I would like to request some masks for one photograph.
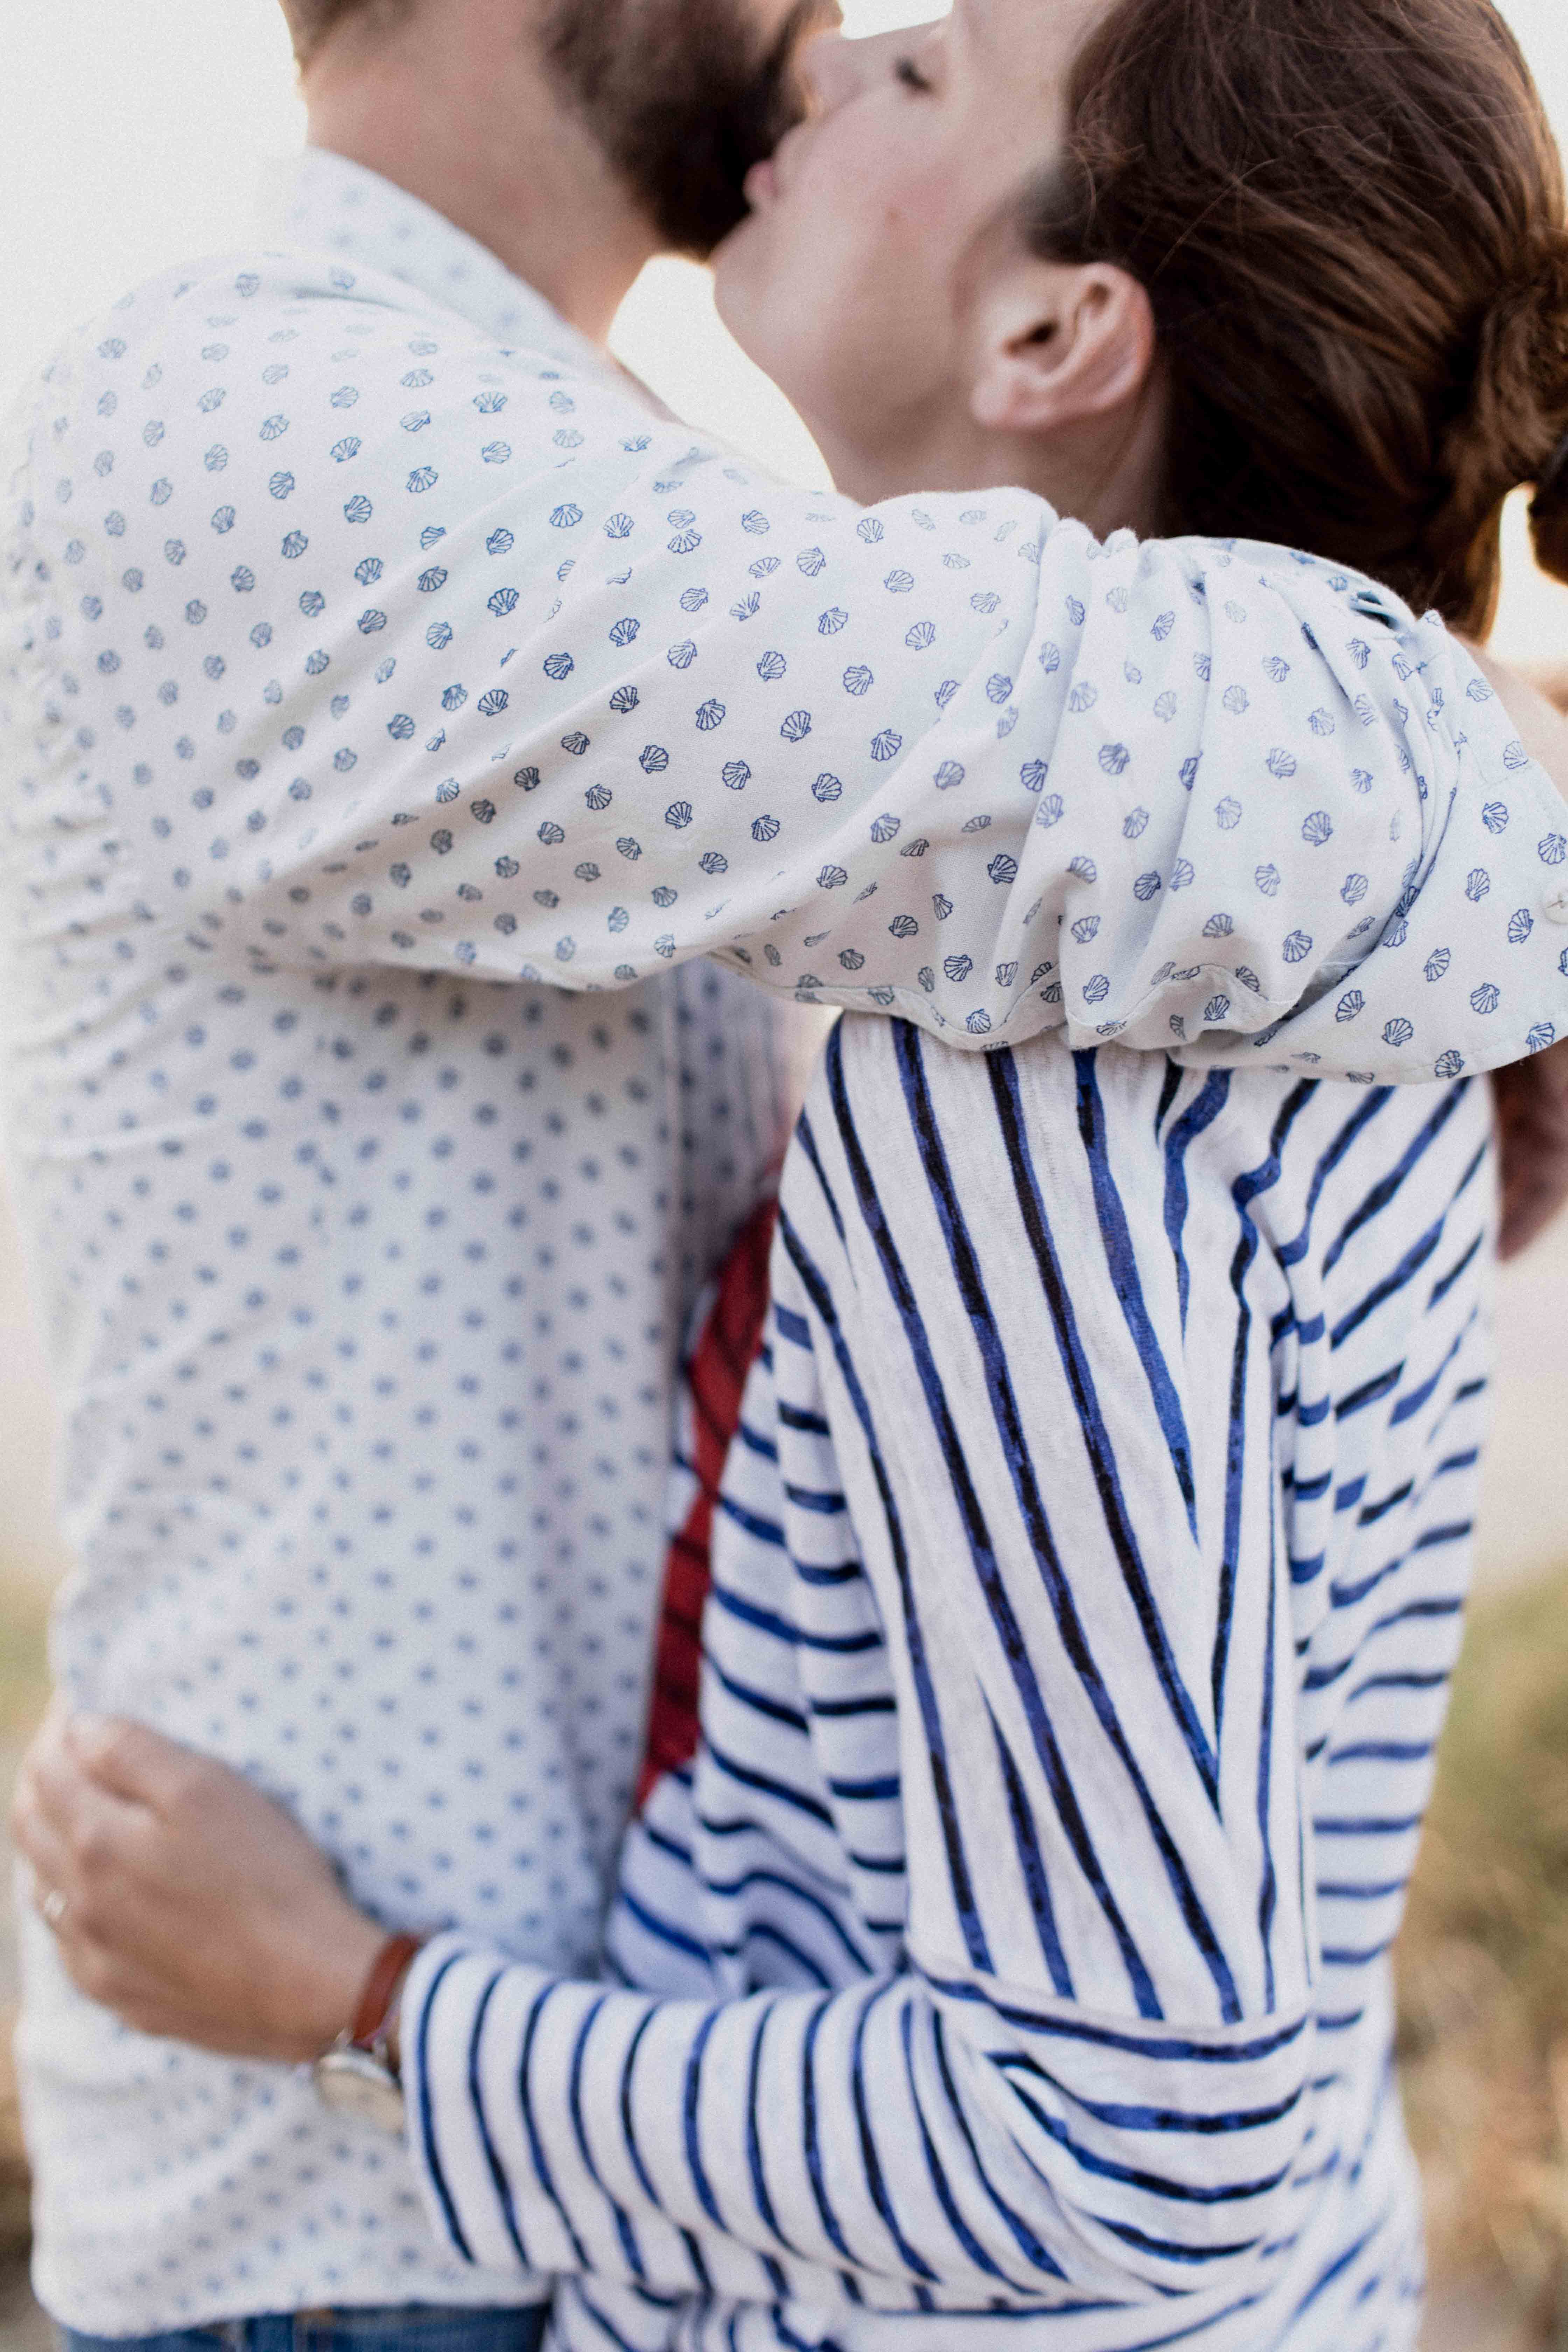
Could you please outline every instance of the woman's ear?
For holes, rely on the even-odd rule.
[[[1110,420],[1139,399],[1151,374],[1156,349],[1156,327],[1148,291],[1128,271],[1106,263],[1073,267],[1030,257],[1014,262],[979,304],[971,413],[984,432],[1037,436]]]

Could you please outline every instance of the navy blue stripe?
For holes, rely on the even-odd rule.
[[[689,2049],[685,2073],[682,2098],[682,2128],[687,2162],[695,2191],[706,2215],[721,2231],[724,2223],[701,2156],[699,2117],[702,2059],[721,2013],[718,2009],[710,2009],[700,2021]]]
[[[756,1540],[776,1547],[783,1545],[784,1539],[782,1527],[779,1522],[752,1512],[726,1493],[721,1490],[716,1498],[718,1508]]]
[[[1105,1118],[1098,1080],[1098,1048],[1074,1053],[1079,1134],[1084,1146],[1108,1271],[1148,1385],[1194,1542],[1198,1533],[1191,1441],[1179,1398],[1145,1303],[1130,1228],[1110,1166]]]
[[[1452,1342],[1443,1360],[1426,1381],[1399,1399],[1391,1416],[1391,1426],[1397,1427],[1410,1419],[1428,1402],[1445,1374],[1462,1349],[1470,1327],[1468,1323]]]
[[[1320,1276],[1325,1280],[1333,1271],[1350,1241],[1390,1204],[1416,1164],[1443,1130],[1468,1090],[1471,1081],[1466,1076],[1443,1094],[1434,1112],[1392,1169],[1373,1186],[1347,1221],[1324,1255]]]
[[[1015,1192],[1047,1305],[1058,1350],[1093,1471],[1107,1528],[1158,1675],[1212,1802],[1218,1802],[1218,1761],[1181,1675],[1146,1575],[1117,1471],[1110,1438],[1106,1427],[1029,1146],[1015,1060],[1009,1052],[990,1056],[988,1072]],[[1087,1642],[1079,1632],[1075,1636],[1087,1657]]]
[[[1213,2044],[1191,2038],[1152,2034],[1095,2023],[1082,2016],[1066,2016],[1032,2010],[1006,1997],[994,1986],[984,1993],[967,1980],[943,1979],[926,1969],[927,1980],[948,1999],[967,2002],[983,2000],[999,2015],[1030,2032],[1158,2060],[1177,2060],[1215,2064],[1249,2063],[1271,2055],[1296,2041],[1310,2021],[1304,2017],[1249,2041]]]
[[[766,2228],[791,2253],[799,2252],[781,2229],[766,2179],[762,2134],[758,2123],[759,2091],[764,2035],[778,2003],[770,2000],[761,2009],[752,2040],[748,2073],[746,2113],[747,2165],[754,2202]]]
[[[1184,2136],[1229,2137],[1237,2132],[1271,2126],[1295,2111],[1307,2094],[1308,2085],[1299,2083],[1279,2099],[1263,2107],[1210,2112],[1157,2107],[1137,2103],[1098,2101],[1058,2079],[1052,2087],[1087,2115],[1114,2129]]]
[[[826,1438],[830,1435],[829,1424],[822,1415],[806,1411],[781,1399],[777,1402],[776,1409],[781,1424],[786,1428]]]
[[[1214,2183],[1197,2183],[1161,2175],[1110,2158],[1075,2140],[1064,2123],[1031,2095],[1016,2068],[1009,2068],[1007,2077],[1016,2095],[1034,2118],[1038,2127],[1086,2173],[1135,2188],[1174,2203],[1209,2206],[1243,2201],[1271,2192],[1289,2172],[1289,2164],[1259,2179]]]
[[[1307,1193],[1305,1220],[1300,1233],[1279,1249],[1279,1263],[1288,1267],[1301,1263],[1310,1248],[1314,1215],[1328,1179],[1342,1162],[1349,1150],[1394,1096],[1394,1089],[1385,1087],[1376,1089],[1363,1099],[1319,1159]]]
[[[708,1751],[725,1776],[742,1786],[752,1789],[830,1826],[834,1819],[828,1807],[816,1797],[775,1775],[744,1764],[730,1756],[709,1738],[704,1741]]]
[[[1163,1224],[1176,1264],[1181,1328],[1185,1335],[1190,1289],[1190,1272],[1184,1250],[1184,1231],[1189,1204],[1186,1156],[1191,1145],[1212,1125],[1229,1098],[1230,1073],[1217,1070],[1210,1072],[1201,1091],[1170,1132],[1164,1146],[1165,1172]]]
[[[628,2216],[616,2200],[610,2198],[592,2154],[583,2112],[582,2091],[584,2069],[589,2036],[610,1995],[603,1994],[589,2006],[580,2023],[573,2049],[569,2082],[568,2103],[579,2154],[586,2172],[610,2205],[624,2257],[635,2277],[640,2280],[646,2276],[646,2267]]]
[[[1335,1420],[1344,1420],[1379,1402],[1396,1388],[1405,1367],[1402,1360],[1357,1387],[1333,1405]]]
[[[899,2252],[901,2260],[915,2280],[936,2281],[939,2273],[908,2239],[900,2224],[886,2186],[870,2118],[865,2056],[865,2037],[873,2011],[886,2000],[904,1990],[898,1979],[885,1981],[858,2011],[853,2037],[850,2084],[862,2164],[871,2200]],[[929,2297],[921,2297],[922,2308],[931,2308]]]
[[[932,2046],[950,2113],[957,2125],[979,2182],[1028,2262],[1052,2277],[1066,2278],[1062,2267],[993,2182],[984,2166],[958,2090],[948,2053],[945,2022],[939,2010],[930,2013]]]
[[[724,1691],[742,1705],[805,1736],[808,1733],[808,1718],[795,1706],[731,1675],[710,1649],[704,1653],[702,1670],[705,1675],[710,1675]]]
[[[1377,1502],[1363,1507],[1358,1516],[1358,1527],[1364,1527],[1375,1524],[1392,1509],[1408,1499],[1414,1490],[1415,1479],[1408,1479]]]
[[[1160,2013],[1152,1979],[1115,1905],[1071,1790],[1069,1776],[1045,1712],[963,1454],[908,1276],[887,1223],[848,1108],[836,1032],[826,1058],[837,1118],[863,1220],[876,1244],[889,1287],[900,1314],[975,1568],[1065,1831],[1115,1934],[1142,2014]],[[1040,1565],[1065,1633],[1076,1633],[1074,1664],[1092,1699],[1100,1677],[1089,1659],[1043,1511],[1032,1531]],[[1111,1712],[1101,1684],[1100,1720]],[[905,1024],[895,1024],[895,1038],[901,1036]]]
[[[784,1487],[786,1499],[796,1507],[810,1514],[831,1516],[841,1514],[846,1508],[845,1496],[841,1491],[824,1491],[810,1489],[785,1482]]]
[[[825,1171],[807,1111],[803,1108],[796,1123],[795,1139],[815,1173],[826,1208],[841,1244],[846,1240],[845,1225]]]
[[[1453,1267],[1435,1284],[1428,1299],[1428,1310],[1436,1308],[1468,1271],[1486,1240],[1485,1231],[1477,1234]]]
[[[1264,1685],[1261,1699],[1256,1809],[1263,1865],[1258,1897],[1258,1927],[1265,1966],[1265,2008],[1271,2014],[1276,2007],[1276,1979],[1272,1937],[1278,1895],[1269,1818],[1274,1726],[1276,1619],[1278,1594],[1278,1573],[1271,1573],[1268,1580],[1268,1620],[1265,1636]],[[1275,1528],[1270,1519],[1270,1549],[1275,1549]]]
[[[816,2047],[826,2002],[815,2008],[808,2021],[801,2055],[801,2096],[804,2147],[807,2174],[818,2215],[830,2242],[848,2263],[854,2260],[828,2197],[820,2144],[814,2066]]]
[[[1374,1675],[1347,1692],[1345,1703],[1347,1707],[1365,1696],[1376,1691],[1390,1689],[1429,1690],[1442,1688],[1450,1679],[1449,1670],[1444,1668],[1426,1671],[1392,1672]],[[1347,1666],[1354,1661],[1346,1660]]]
[[[718,1896],[730,1900],[761,1885],[778,1888],[790,1901],[816,1916],[840,1944],[852,1969],[861,1974],[867,1968],[866,1957],[852,1939],[835,1908],[798,1878],[786,1877],[782,1872],[755,1868],[728,1881],[709,1877],[703,1883]]]
[[[637,2134],[632,2087],[636,2061],[643,2040],[653,2023],[657,2011],[653,2003],[649,2002],[632,2034],[622,2061],[619,2091],[619,2104],[623,2139],[640,2188],[651,2205],[658,2206],[658,2197],[641,2154]]]
[[[1018,1860],[1042,1952],[1054,1990],[1063,1999],[1074,1998],[1073,1983],[1058,1927],[1047,1871],[1022,1780],[1003,1732],[987,1700],[986,1709],[997,1750]]]
[[[616,1901],[650,1933],[660,1940],[706,1964],[710,1957],[706,1942],[677,1927],[654,1913],[642,1899],[624,1885],[618,1890]]]
[[[428,2053],[430,2022],[434,2003],[443,1983],[461,1955],[452,1954],[443,1962],[426,1993],[419,2018],[416,2038],[420,2090],[419,2109],[420,2136],[426,2168],[435,2187],[447,2230],[463,2260],[472,2264],[476,2260],[462,2226],[439,2157],[435,2132]]]
[[[953,2194],[918,2097],[912,2102],[928,2177],[949,2225],[968,2259],[982,2272],[1013,2285],[1004,2272],[966,2223]],[[906,2080],[912,2084],[915,2079],[915,2059],[912,2042],[913,2007],[906,1999],[900,2011],[900,2030]]]
[[[1409,1247],[1396,1263],[1334,1327],[1330,1342],[1335,1351],[1382,1306],[1402,1290],[1429,1261],[1440,1244],[1445,1229],[1445,1219],[1438,1219]]]
[[[553,2176],[537,2124],[534,2101],[530,2082],[532,2055],[542,2015],[553,1996],[559,1998],[562,1988],[549,1983],[537,1994],[530,2008],[519,2064],[518,2082],[521,2106],[533,2168],[542,2191],[556,2210],[579,2268],[589,2268],[588,2257],[566,2208],[556,2191]]]
[[[821,1565],[803,1561],[791,1550],[792,1573],[804,1584],[816,1588],[843,1587],[864,1580],[863,1566],[857,1558],[836,1565]]]
[[[839,1637],[818,1633],[748,1600],[744,1596],[715,1582],[710,1588],[710,1600],[729,1614],[793,1647],[797,1646],[833,1654],[857,1654],[882,1648],[884,1639],[875,1628]]]
[[[521,2239],[510,2185],[494,2144],[485,2107],[479,2059],[485,2023],[496,1989],[501,1981],[504,1971],[498,1968],[491,1975],[476,2008],[468,2052],[468,2076],[470,2102],[485,2157],[487,2167],[507,2232],[522,2269],[534,2268]]]
[[[1182,1067],[1167,1056],[1154,1122],[1154,1134],[1157,1140],[1163,1129],[1166,1118],[1180,1091],[1185,1074]]]
[[[861,1385],[840,1332],[831,1294],[781,1205],[779,1230],[784,1245],[831,1339],[837,1361],[867,1444],[883,1512],[904,1612],[903,1636],[918,1699],[954,1898],[972,1964],[989,1969],[989,1951],[978,1914],[958,1822],[946,1750],[920,1617],[916,1609],[902,1525]],[[837,1030],[829,1045],[837,1045]]]
[[[1237,1327],[1232,1353],[1224,1524],[1216,1623],[1211,1663],[1213,1714],[1217,1739],[1223,1728],[1225,1690],[1239,1557],[1242,1492],[1246,1465],[1246,1407],[1247,1370],[1252,1313],[1246,1288],[1247,1276],[1261,1243],[1251,1203],[1279,1181],[1283,1147],[1294,1124],[1316,1091],[1315,1082],[1306,1081],[1295,1087],[1281,1107],[1271,1131],[1268,1159],[1257,1169],[1236,1179],[1231,1196],[1243,1229],[1231,1264],[1230,1279],[1237,1307]]]
[[[605,2312],[593,2299],[588,2288],[578,2280],[574,2284],[574,2291],[608,2342],[618,2352],[637,2352],[637,2347],[613,2325]]]

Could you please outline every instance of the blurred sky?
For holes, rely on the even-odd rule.
[[[243,242],[258,178],[270,162],[298,150],[304,125],[277,0],[37,0],[6,8],[0,78],[0,405],[71,326],[166,264]],[[677,411],[752,449],[796,478],[820,479],[820,460],[787,406],[739,353],[713,317],[706,274],[686,264],[653,264],[629,299],[616,328],[616,350]],[[1495,643],[1521,659],[1568,659],[1568,591],[1540,580],[1530,562],[1521,510],[1510,514],[1510,583]],[[1560,131],[1568,144],[1568,30],[1563,0],[1502,0],[1543,87]],[[934,0],[844,0],[848,30],[864,35],[938,14]]]

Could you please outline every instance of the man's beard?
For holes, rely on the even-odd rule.
[[[742,184],[751,166],[767,157],[805,109],[795,64],[805,37],[838,20],[837,0],[796,0],[778,35],[763,53],[744,19],[743,0],[550,0],[542,34],[546,62],[611,163],[671,249],[705,257],[745,215]]]

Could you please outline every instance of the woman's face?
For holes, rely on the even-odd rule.
[[[1049,162],[1061,138],[1066,82],[1074,58],[1105,0],[956,0],[952,16],[904,33],[853,42],[830,35],[807,49],[804,68],[816,100],[814,111],[747,180],[751,212],[715,258],[719,308],[731,331],[803,413],[842,482],[895,449],[934,464],[969,404],[970,324],[976,290],[985,279],[988,243],[1004,240],[1020,194]]]

